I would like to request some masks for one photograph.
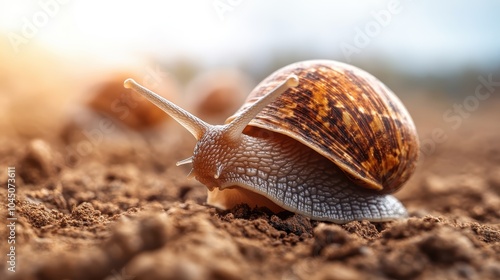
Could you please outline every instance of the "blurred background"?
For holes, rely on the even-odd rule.
[[[132,279],[117,272],[152,279],[175,279],[210,278],[237,279],[250,275],[287,278],[360,278],[364,270],[369,277],[459,279],[497,279],[499,274],[500,168],[500,0],[353,0],[281,1],[249,0],[134,1],[120,0],[0,0],[0,170],[16,166],[16,204],[19,268],[18,279],[100,279],[109,274],[108,279]],[[175,166],[175,162],[192,156],[196,139],[153,105],[122,86],[125,79],[130,77],[212,124],[222,123],[242,105],[246,96],[263,79],[285,65],[307,59],[329,59],[351,64],[370,72],[389,87],[404,102],[416,125],[420,140],[420,161],[414,175],[397,195],[413,217],[425,217],[396,224],[357,223],[340,228],[313,226],[302,218],[266,218],[238,207],[233,213],[215,215],[214,209],[195,206],[206,202],[207,191],[197,180],[187,180],[191,165]],[[6,187],[9,173],[1,171],[0,180]],[[0,235],[7,236],[8,227],[0,227]],[[2,242],[0,251],[7,251],[8,242]]]
[[[462,106],[467,114],[491,105],[498,94],[500,78],[500,2],[492,0],[470,1],[391,0],[387,1],[289,1],[280,4],[262,0],[142,1],[0,0],[0,123],[6,134],[12,132],[28,137],[51,134],[51,128],[61,126],[65,119],[82,119],[81,108],[110,115],[134,129],[140,129],[161,123],[163,117],[135,97],[123,97],[122,81],[130,76],[211,122],[220,123],[240,106],[247,93],[260,81],[274,71],[287,64],[306,59],[332,59],[352,64],[370,72],[390,87],[405,103],[414,117],[418,127],[422,127],[421,137],[432,137],[432,129],[437,127],[447,131],[456,130],[466,115],[454,105]],[[481,99],[474,94],[481,84]],[[436,106],[434,115],[426,112]]]

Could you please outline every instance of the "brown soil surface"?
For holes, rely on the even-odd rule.
[[[397,195],[407,207],[411,216],[407,219],[385,223],[353,222],[343,225],[312,221],[294,213],[273,214],[263,209],[251,209],[242,205],[225,212],[205,205],[206,188],[194,180],[187,180],[188,167],[176,167],[175,162],[190,156],[195,143],[191,136],[172,123],[156,132],[133,132],[115,125],[109,130],[95,130],[95,123],[78,124],[70,121],[61,132],[55,131],[52,136],[35,139],[13,135],[0,138],[0,176],[2,205],[7,201],[7,166],[16,166],[16,273],[7,271],[6,255],[10,250],[6,240],[10,230],[4,226],[0,228],[2,261],[1,279],[194,279],[500,279],[500,127],[497,101],[482,105],[454,131],[442,121],[442,114],[448,107],[429,109],[429,105],[409,103],[422,139],[428,139],[436,128],[443,128],[446,138],[421,160],[416,174]],[[7,210],[2,207],[1,220],[7,221]],[[96,117],[98,122],[106,117]]]

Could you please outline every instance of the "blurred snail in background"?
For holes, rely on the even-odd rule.
[[[87,102],[87,107],[96,112],[112,118],[118,123],[133,130],[140,131],[154,127],[166,122],[169,118],[164,112],[149,102],[141,96],[132,96],[123,89],[123,80],[127,77],[134,76],[143,77],[145,74],[118,73],[114,73],[103,79],[102,82],[94,86],[90,97]],[[155,89],[164,97],[168,97],[169,99],[178,100],[178,93],[179,91],[173,80],[164,79],[161,81],[154,81]]]
[[[233,69],[219,69],[213,71],[205,72],[196,76],[187,86],[186,91],[186,99],[185,104],[188,104],[187,109],[200,118],[212,123],[223,123],[226,118],[237,110],[244,101],[248,93],[251,89],[251,81],[249,77],[240,71]]]
[[[342,223],[356,220],[385,221],[405,217],[407,213],[403,205],[390,194],[401,188],[415,170],[419,147],[416,129],[408,112],[398,98],[379,80],[359,68],[338,62],[325,60],[315,60],[295,63],[278,70],[261,82],[250,94],[242,107],[222,125],[210,125],[170,102],[129,79],[124,82],[125,88],[131,88],[145,96],[188,130],[198,140],[192,157],[181,161],[177,165],[192,164],[191,175],[209,188],[207,203],[225,209],[244,202],[252,207],[265,206],[276,212],[285,209],[314,219]]]

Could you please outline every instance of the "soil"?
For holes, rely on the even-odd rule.
[[[10,245],[6,241],[11,229],[1,226],[2,279],[311,279],[500,279],[500,127],[498,116],[499,100],[483,104],[455,130],[440,119],[447,106],[433,108],[428,101],[404,100],[413,115],[425,147],[417,172],[397,196],[409,210],[410,218],[380,223],[357,221],[342,225],[312,221],[302,216],[287,212],[274,214],[265,209],[251,209],[243,204],[225,212],[205,205],[206,187],[186,177],[190,167],[176,167],[175,162],[190,156],[195,143],[191,136],[175,124],[169,123],[154,131],[132,131],[102,116],[96,116],[83,122],[70,117],[63,128],[36,138],[11,133],[0,139],[0,179],[2,183],[1,202],[7,202],[8,166],[15,166],[16,193],[15,224],[15,272],[8,271],[7,255]],[[7,221],[9,212],[2,206],[1,219]],[[437,127],[443,133],[435,138]]]

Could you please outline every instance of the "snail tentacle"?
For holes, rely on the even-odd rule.
[[[185,159],[177,162],[176,165],[177,166],[179,166],[187,164],[191,164],[193,160],[193,156],[190,157]]]
[[[299,84],[299,80],[297,76],[292,74],[287,77],[287,79],[280,84],[270,92],[261,98],[249,107],[242,112],[228,124],[225,127],[226,135],[231,139],[236,140],[240,137],[242,132],[251,120],[259,113],[270,103],[277,99],[282,93],[291,88],[295,87]]]
[[[127,88],[132,89],[142,95],[165,112],[174,119],[185,128],[198,140],[208,131],[211,126],[195,116],[178,106],[157,94],[150,90],[142,86],[132,79],[127,79],[124,83],[124,87]]]

